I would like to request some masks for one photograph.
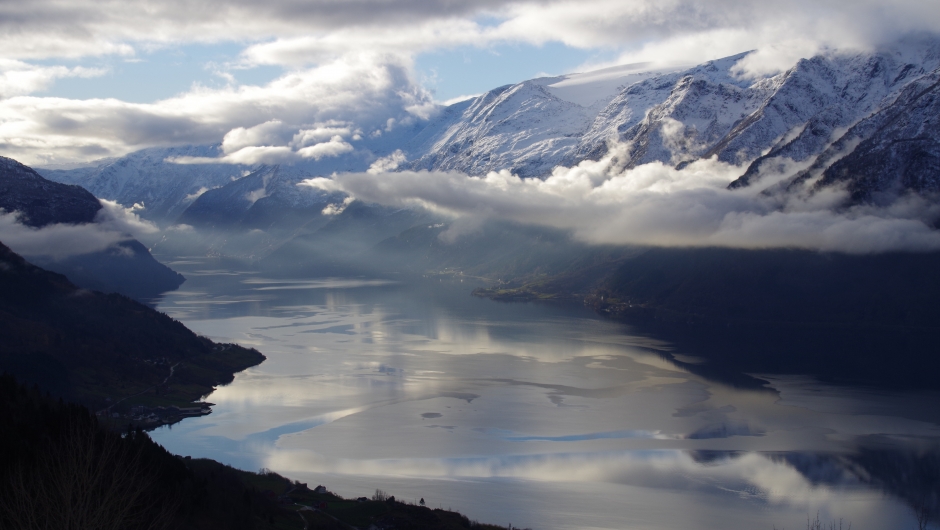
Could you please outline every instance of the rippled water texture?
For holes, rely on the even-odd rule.
[[[670,344],[668,337],[641,336],[624,325],[602,319],[586,309],[499,303],[470,297],[471,283],[433,280],[411,284],[359,279],[271,280],[249,272],[213,270],[199,260],[172,264],[189,278],[181,290],[163,297],[158,307],[202,335],[259,348],[269,359],[210,395],[214,413],[153,432],[154,438],[174,453],[213,458],[246,469],[269,468],[312,485],[322,484],[344,496],[368,496],[378,487],[401,499],[424,498],[430,506],[456,509],[482,522],[537,528],[709,528],[805,529],[807,517],[850,522],[853,529],[916,528],[916,510],[931,503],[930,473],[936,469],[938,395],[819,384],[812,377],[760,375],[767,384],[736,385],[704,378],[688,368],[708,362]]]

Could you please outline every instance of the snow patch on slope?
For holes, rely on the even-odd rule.
[[[607,104],[625,87],[655,76],[684,69],[678,65],[671,67],[657,67],[651,62],[621,65],[583,73],[576,73],[560,76],[560,81],[555,78],[546,78],[553,82],[545,85],[549,92],[560,99],[586,107]]]

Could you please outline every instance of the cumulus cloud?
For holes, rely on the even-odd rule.
[[[198,5],[180,0],[113,2],[74,0],[65,5],[55,0],[36,0],[26,3],[5,3],[0,12],[0,43],[7,56],[20,58],[65,57],[114,53],[132,53],[135,46],[182,42],[255,41],[244,55],[251,62],[284,64],[315,63],[352,49],[414,52],[455,45],[487,45],[501,41],[541,43],[557,40],[576,47],[641,47],[690,35],[704,36],[718,31],[747,33],[753,41],[779,42],[778,37],[847,42],[870,42],[908,31],[937,30],[940,25],[940,13],[928,2],[909,0],[884,1],[802,0],[780,3],[734,0],[491,0],[468,2],[406,0],[393,2],[369,0],[298,2],[290,0],[273,0],[261,3],[246,0]],[[720,41],[703,42],[709,50],[722,45]]]
[[[384,172],[393,171],[397,169],[402,164],[408,160],[406,156],[400,149],[394,151],[392,154],[378,159],[371,164],[367,172],[373,174],[380,174]]]
[[[334,216],[339,214],[343,212],[355,199],[351,197],[346,197],[342,202],[330,204],[323,209],[321,213],[326,216]]]
[[[447,18],[423,21],[419,19],[411,23],[408,31],[402,31],[402,26],[391,24],[374,27],[356,26],[337,28],[330,32],[277,39],[273,41],[250,45],[241,53],[241,65],[246,66],[269,65],[303,65],[320,62],[347,53],[351,50],[366,51],[381,49],[395,54],[408,55],[434,49],[462,46],[476,46],[506,40],[506,36],[499,35],[497,28],[483,26],[470,19]]]
[[[242,165],[271,164],[304,160],[319,160],[323,158],[334,157],[354,151],[354,147],[343,138],[342,134],[351,134],[350,128],[326,127],[310,129],[302,129],[291,136],[289,127],[279,120],[273,120],[254,127],[234,129],[225,135],[222,143],[223,157],[198,157],[186,156],[170,158],[169,161],[180,164],[213,164],[224,163]],[[309,144],[321,138],[327,132],[341,133],[332,135],[327,141]],[[357,140],[362,138],[356,133],[353,138]]]
[[[409,60],[382,54],[349,55],[327,64],[288,73],[264,86],[243,86],[214,89],[199,87],[173,98],[148,104],[129,103],[113,99],[72,100],[57,98],[16,97],[0,101],[0,151],[32,166],[120,155],[147,146],[213,143],[224,137],[227,157],[249,146],[260,149],[245,152],[228,160],[265,161],[307,147],[319,135],[317,125],[340,121],[356,125],[348,127],[353,139],[359,131],[385,130],[390,118],[403,125],[418,118],[412,112],[421,112],[432,99],[429,93],[413,82]],[[338,134],[330,134],[325,146],[306,151],[307,157],[322,157],[347,149],[331,139]],[[291,144],[299,133],[299,143]]]
[[[95,218],[96,225],[103,230],[117,232],[137,237],[158,232],[159,228],[151,222],[141,218],[138,213],[145,209],[145,205],[138,203],[126,208],[114,201],[99,199],[102,206]]]
[[[761,49],[763,62],[751,64],[758,70],[783,69],[825,47],[866,48],[911,32],[940,30],[940,12],[915,0],[900,0],[889,5],[882,1],[850,2],[843,0],[797,0],[785,3],[772,3],[749,0],[578,0],[531,1],[480,3],[459,16],[432,8],[407,21],[408,31],[402,31],[402,24],[349,23],[331,30],[281,38],[248,46],[241,57],[246,64],[310,64],[349,50],[382,49],[404,55],[460,46],[485,46],[521,42],[538,45],[557,41],[576,48],[622,50],[615,64],[647,61],[692,64],[753,49]]]
[[[353,128],[353,124],[333,120],[327,123],[315,124],[310,128],[300,130],[292,137],[291,146],[302,148],[337,136],[344,137],[350,137],[354,140],[361,140],[361,130]]]
[[[665,63],[679,61],[685,64],[693,64],[754,49],[762,50],[762,57],[778,68],[785,68],[823,48],[865,49],[888,42],[908,33],[940,31],[940,12],[915,0],[848,2],[844,0],[796,0],[788,2],[759,2],[751,0],[637,0],[624,2],[616,0],[596,0],[590,3],[561,0],[545,4],[524,2],[513,4],[498,33],[503,36],[524,35],[532,42],[560,41],[572,46],[584,48],[603,47],[622,50],[614,64],[648,61]]]
[[[17,57],[67,57],[111,53],[133,53],[133,44],[144,42],[150,45],[164,43],[266,40],[272,37],[288,37],[330,32],[343,28],[401,27],[412,23],[438,19],[458,19],[487,10],[500,9],[505,2],[501,0],[483,0],[471,3],[462,2],[405,0],[393,2],[366,0],[296,2],[292,0],[273,0],[265,3],[247,0],[198,4],[181,0],[133,0],[124,2],[85,0],[73,0],[65,4],[56,0],[36,0],[31,2],[5,2],[0,9],[0,41],[6,54]]]
[[[107,54],[133,54],[137,48],[184,42],[249,42],[241,58],[245,64],[305,65],[326,63],[350,52],[377,51],[406,55],[455,46],[485,46],[509,42],[543,43],[561,42],[574,47],[622,50],[632,59],[638,55],[646,59],[680,59],[693,62],[785,42],[784,48],[810,49],[820,45],[853,46],[880,42],[910,31],[940,31],[940,13],[930,3],[916,0],[861,0],[793,0],[785,3],[748,0],[489,0],[469,2],[403,0],[394,2],[371,0],[297,2],[290,0],[273,0],[261,3],[245,0],[196,6],[181,0],[116,2],[36,0],[26,3],[5,3],[0,10],[0,47],[9,58],[77,57]]]
[[[252,127],[237,127],[224,135],[221,147],[224,153],[229,154],[250,146],[267,145],[284,145],[290,137],[287,126],[280,119],[274,119]]]
[[[248,146],[237,151],[217,158],[209,157],[199,157],[185,156],[168,158],[167,161],[179,164],[212,164],[225,163],[237,165],[273,164],[285,161],[293,157],[294,153],[288,146]]]
[[[188,195],[184,198],[183,202],[190,202],[194,201],[203,194],[208,191],[210,191],[208,187],[203,186],[194,192]]]
[[[267,190],[263,187],[257,189],[246,194],[245,197],[249,202],[254,203],[263,198],[267,197]]]
[[[327,142],[323,142],[299,149],[296,153],[303,158],[308,158],[316,160],[326,157],[333,157],[353,150],[352,146],[343,140],[341,136],[337,135],[332,138]]]
[[[940,234],[927,224],[940,214],[938,207],[920,198],[901,199],[891,208],[858,207],[839,209],[847,195],[837,188],[814,194],[762,195],[756,186],[738,190],[726,190],[727,184],[743,173],[744,168],[709,159],[695,162],[681,170],[656,162],[625,170],[621,165],[627,145],[612,146],[609,155],[598,161],[585,161],[574,167],[557,167],[546,180],[520,178],[505,170],[474,178],[457,172],[418,171],[349,173],[305,180],[303,185],[333,192],[343,192],[364,201],[393,206],[421,207],[462,220],[448,237],[452,240],[473,227],[481,216],[568,230],[581,241],[597,244],[676,246],[718,246],[748,248],[802,248],[853,253],[867,253],[900,250],[940,250]],[[768,181],[781,176],[766,175]]]
[[[70,77],[94,77],[106,74],[106,69],[97,68],[54,66],[37,66],[16,60],[0,58],[0,99],[29,94],[49,88],[56,79]]]

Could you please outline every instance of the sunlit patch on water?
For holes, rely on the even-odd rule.
[[[399,283],[387,280],[330,278],[313,280],[278,280],[262,278],[249,278],[251,279],[242,280],[242,284],[251,285],[255,291],[292,290],[315,289],[345,289],[375,287],[380,286],[394,285]]]

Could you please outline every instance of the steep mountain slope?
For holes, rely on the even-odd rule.
[[[244,195],[255,193],[249,200],[253,203],[263,197],[276,197],[278,202],[293,207],[306,207],[310,193],[302,193],[293,185],[304,179],[340,171],[366,170],[376,157],[387,154],[383,147],[390,139],[372,139],[367,148],[335,157],[281,164],[272,180],[271,167],[263,164],[201,163],[177,163],[173,161],[185,157],[204,159],[220,158],[224,153],[220,145],[144,149],[120,158],[107,160],[97,166],[67,170],[38,169],[42,175],[54,181],[82,186],[97,197],[115,201],[127,207],[137,204],[144,207],[139,212],[142,217],[164,225],[171,225],[177,222],[180,216],[206,193],[239,195],[245,186]],[[253,179],[241,180],[254,174],[262,175],[263,185]],[[215,192],[229,186],[235,187],[226,191]]]
[[[207,164],[191,165],[167,163],[165,159],[184,156],[203,157],[217,157],[222,155],[219,145],[206,146],[189,146],[170,148],[153,148],[141,150],[120,158],[108,160],[96,166],[69,170],[57,170],[39,169],[40,173],[47,178],[55,181],[82,186],[97,197],[116,201],[128,207],[136,203],[145,206],[145,215],[152,219],[175,218],[203,192],[223,185],[242,175],[246,168],[229,164]]]
[[[627,87],[600,113],[589,131],[567,161],[573,163],[585,158],[597,158],[606,153],[607,143],[612,140],[631,142],[629,166],[633,166],[653,161],[660,161],[674,164],[699,156],[760,105],[761,101],[772,93],[772,86],[736,78],[732,73],[733,67],[748,54],[740,54],[680,72],[659,75]]]
[[[194,226],[221,229],[255,229],[267,229],[273,227],[294,228],[293,223],[284,218],[291,216],[306,218],[318,214],[331,202],[335,202],[337,198],[324,192],[308,187],[298,187],[297,183],[311,175],[294,167],[277,165],[273,166],[262,166],[246,176],[204,193],[182,212],[177,221]]]
[[[818,110],[802,121],[797,120],[788,133],[767,152],[753,161],[742,177],[733,183],[732,187],[747,186],[763,172],[781,172],[787,161],[810,162],[822,170],[835,160],[832,145],[840,157],[846,155],[849,143],[853,149],[864,136],[873,133],[877,127],[868,126],[853,127],[854,131],[843,132],[860,121],[868,121],[873,114],[879,114],[893,106],[892,115],[906,110],[892,102],[911,87],[924,83],[940,64],[940,50],[935,42],[929,42],[915,52],[904,53],[897,49],[871,56],[859,55],[841,60],[841,70],[848,73],[849,77],[834,77],[832,72],[826,72],[818,59],[800,61],[796,68],[814,72],[815,76],[800,75],[808,79],[798,81],[791,90],[794,99],[801,94],[811,94],[810,104],[821,101]],[[818,93],[819,86],[826,86],[826,93]],[[811,82],[821,77],[823,81]]]
[[[686,69],[639,72],[627,71],[603,79],[609,91],[612,78],[621,83],[618,91],[603,98],[577,97],[578,91],[569,92],[567,100],[560,97],[581,74],[533,80],[493,90],[473,100],[453,106],[432,121],[408,149],[413,169],[454,169],[477,175],[507,167],[522,176],[544,176],[557,164],[574,165],[585,159],[597,159],[606,154],[610,140],[629,143],[627,167],[657,161],[675,165],[704,157],[717,156],[722,161],[738,164],[762,158],[749,172],[754,174],[766,158],[787,157],[799,162],[822,151],[833,139],[833,134],[870,115],[908,84],[940,65],[940,42],[932,38],[912,38],[873,52],[830,52],[803,60],[779,75],[747,76],[741,66],[750,54],[744,53]],[[591,94],[591,82],[579,86],[580,93]]]
[[[736,164],[757,159],[748,170],[748,178],[757,172],[766,160],[784,157],[800,162],[824,149],[838,130],[847,127],[877,109],[907,84],[936,67],[940,61],[940,46],[934,39],[911,43],[904,42],[873,53],[829,53],[802,60],[789,70],[774,76],[752,79],[742,75],[737,66],[747,54],[714,61],[678,74],[659,76],[627,88],[601,113],[582,143],[568,161],[572,163],[582,158],[596,158],[606,152],[605,141],[612,137],[632,144],[630,166],[655,161],[674,163],[714,156],[723,161]],[[640,119],[637,110],[645,107],[647,113]]]
[[[908,191],[928,196],[940,191],[938,176],[940,149],[940,129],[936,122],[940,92],[940,68],[911,82],[890,103],[854,125],[817,155],[809,160],[811,164],[791,177],[768,187],[764,193],[812,193],[833,186],[844,187],[850,194],[849,203],[871,202],[887,204]],[[765,169],[779,163],[772,151],[767,157],[757,160],[741,178],[730,184],[732,188],[756,184],[761,169],[753,170],[758,165]],[[785,144],[778,152],[788,150]]]
[[[93,222],[102,206],[92,194],[79,186],[63,184],[42,178],[32,169],[6,157],[0,157],[0,208],[9,212],[21,212],[20,222],[36,228],[55,223],[81,224]]]
[[[748,75],[742,67],[749,54],[744,53],[689,68],[644,69],[644,65],[631,65],[589,73],[537,79],[502,87],[442,110],[429,121],[395,129],[379,138],[357,139],[355,154],[285,166],[281,170],[296,172],[295,182],[305,175],[364,170],[373,159],[402,148],[412,169],[456,170],[475,175],[507,168],[523,176],[545,176],[558,164],[572,165],[605,155],[610,140],[630,143],[628,167],[654,161],[677,164],[713,155],[730,164],[753,162],[738,186],[746,184],[768,163],[785,159],[802,162],[820,153],[843,131],[893,99],[906,85],[940,66],[940,39],[918,35],[867,53],[831,51],[800,61],[787,71],[773,75]],[[98,196],[125,204],[145,203],[149,218],[173,221],[200,193],[225,185],[258,168],[225,164],[174,164],[166,161],[178,156],[220,157],[220,146],[144,150],[93,168],[44,171],[53,180],[83,185]]]
[[[147,298],[178,287],[184,280],[182,276],[155,260],[145,246],[127,235],[106,249],[57,258],[41,254],[29,256],[37,263],[51,270],[67,275],[70,279],[83,287],[102,291],[117,292],[139,298]],[[30,168],[11,159],[0,157],[0,210],[19,212],[22,223],[35,229],[57,224],[84,225],[88,231],[97,231],[103,206],[92,194],[78,186],[49,181]]]
[[[815,185],[816,188],[845,183],[855,202],[869,201],[880,195],[894,196],[907,190],[926,195],[940,193],[940,100],[940,70],[936,70],[908,88],[894,103],[849,131],[846,136],[867,136],[851,153],[829,166]],[[867,130],[873,130],[869,135],[863,135]]]
[[[200,253],[259,259],[267,255],[298,234],[312,232],[329,221],[330,217],[321,213],[331,204],[342,204],[344,197],[296,184],[312,175],[301,168],[287,165],[259,166],[249,174],[220,187],[207,191],[191,203],[174,222],[197,229],[166,232],[163,238],[152,246],[155,251],[174,255]]]
[[[196,335],[182,325],[163,314],[118,294],[106,294],[80,289],[63,276],[32,265],[0,242],[0,371],[7,371],[24,380],[39,383],[47,390],[72,397],[97,408],[117,400],[159,385],[166,378],[171,364],[184,363],[180,370],[174,370],[173,388],[163,394],[190,402],[207,393],[215,385],[231,381],[232,373],[263,361],[261,353],[236,347],[223,347]]]
[[[551,78],[530,81],[493,90],[473,100],[450,125],[430,137],[425,143],[415,146],[414,153],[420,157],[411,164],[415,169],[458,170],[477,175],[508,168],[523,176],[538,176],[547,173],[575,146],[593,118],[591,109],[555,96],[546,86],[563,79]],[[453,119],[453,111],[444,116],[444,120]]]

